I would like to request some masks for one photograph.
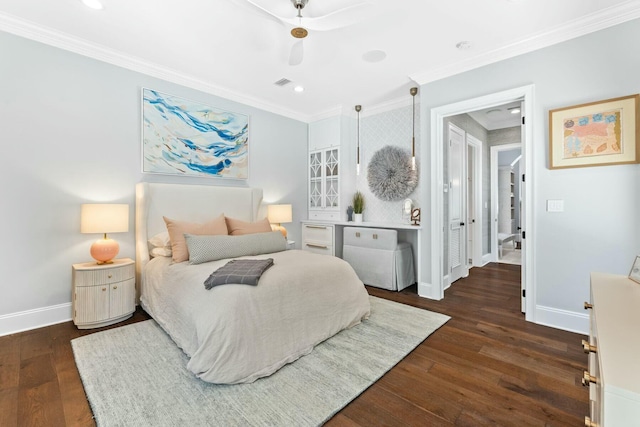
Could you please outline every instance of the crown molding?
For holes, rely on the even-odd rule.
[[[408,76],[413,80],[422,85],[471,70],[556,44],[582,36],[632,20],[640,18],[640,0],[631,0],[624,3],[590,14],[566,24],[545,32],[541,32],[510,44],[502,48],[490,51],[472,58],[442,67],[415,74]]]
[[[0,11],[0,30],[9,33],[65,50],[117,66],[197,90],[290,118],[308,123],[312,117],[291,110],[208,83],[202,80],[163,66],[128,55],[95,43],[90,42],[50,28],[4,13]]]

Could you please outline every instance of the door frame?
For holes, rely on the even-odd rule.
[[[491,243],[490,252],[492,262],[498,262],[498,229],[497,224],[498,214],[498,160],[499,152],[514,150],[519,148],[522,152],[522,143],[512,143],[493,146],[490,147],[490,198],[491,202],[490,211],[490,229]],[[519,175],[516,179],[520,180]]]
[[[529,231],[523,243],[529,250],[524,251],[522,282],[527,287],[526,310],[525,317],[527,321],[535,322],[536,291],[535,272],[535,236],[533,232],[534,216],[533,177],[534,173],[533,162],[533,138],[534,92],[535,86],[532,84],[512,89],[433,108],[430,117],[431,142],[430,146],[431,180],[430,203],[434,215],[430,225],[431,242],[431,256],[430,265],[431,269],[430,285],[419,287],[419,295],[438,300],[444,298],[443,263],[444,231],[443,204],[444,191],[443,166],[444,121],[446,117],[500,105],[522,99],[527,117],[524,132],[523,148],[524,170],[526,177],[523,203],[526,211],[523,232]]]
[[[482,198],[482,150],[483,142],[467,132],[466,138],[467,146],[473,148],[473,189],[468,189],[474,193],[474,204],[473,209],[475,222],[473,227],[473,247],[472,252],[473,254],[471,266],[480,267],[483,265],[482,254],[482,227],[483,221]]]

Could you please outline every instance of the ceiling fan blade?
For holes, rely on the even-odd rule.
[[[303,39],[295,42],[292,46],[289,58],[289,66],[296,66],[302,63],[304,51],[303,46]]]
[[[329,31],[349,26],[367,19],[376,13],[376,9],[371,2],[363,2],[350,6],[346,7],[322,16],[314,18],[303,17],[302,22],[303,26],[308,29],[314,31]],[[286,20],[284,21],[295,25],[295,21]]]
[[[243,8],[259,14],[268,18],[275,22],[282,24],[288,21],[287,20],[275,14],[256,3],[251,0],[229,0],[233,3]]]

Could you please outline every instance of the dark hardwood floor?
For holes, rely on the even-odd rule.
[[[583,426],[588,410],[588,391],[580,385],[581,375],[587,364],[587,357],[582,351],[579,335],[525,322],[520,310],[519,286],[520,266],[502,264],[490,264],[483,268],[473,268],[468,278],[459,280],[446,291],[444,301],[433,301],[417,297],[415,286],[399,293],[369,288],[369,294],[450,315],[451,319],[377,382],[330,420],[327,426],[436,426],[445,425],[468,426],[488,425],[521,426]],[[95,426],[69,343],[71,339],[108,328],[80,331],[70,322],[0,338],[0,426]],[[149,319],[148,315],[139,308],[132,318],[113,327]]]

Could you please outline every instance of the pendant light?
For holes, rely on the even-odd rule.
[[[410,93],[412,97],[413,110],[412,111],[412,150],[411,167],[412,171],[416,169],[415,148],[415,97],[418,92],[418,87],[414,87],[410,89]]]
[[[355,109],[357,113],[357,153],[356,174],[360,176],[360,112],[362,108],[361,105],[357,105],[356,104]]]

